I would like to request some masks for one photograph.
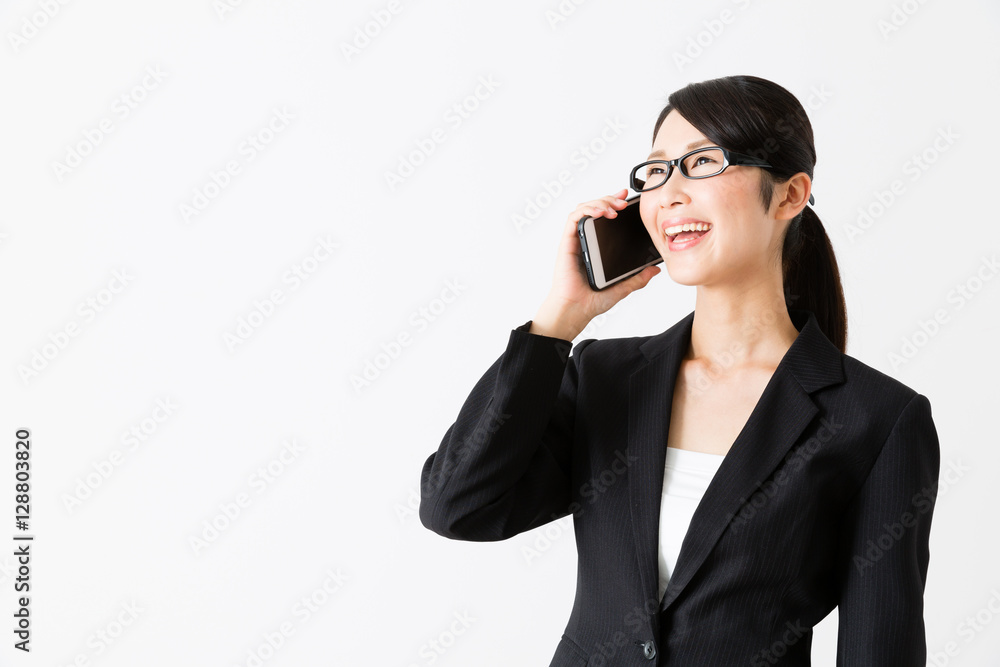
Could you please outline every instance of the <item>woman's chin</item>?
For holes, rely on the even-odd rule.
[[[688,286],[696,286],[704,283],[707,276],[705,272],[699,267],[685,267],[677,266],[669,262],[663,262],[666,266],[665,269],[672,281],[678,284]]]

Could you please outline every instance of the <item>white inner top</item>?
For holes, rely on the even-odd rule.
[[[664,478],[660,509],[658,558],[659,562],[659,582],[658,599],[662,599],[671,575],[675,567],[682,543],[689,527],[692,517],[708,486],[726,456],[667,447],[666,452]]]

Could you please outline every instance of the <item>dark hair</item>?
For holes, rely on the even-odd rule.
[[[811,125],[801,104],[789,91],[774,82],[754,76],[741,75],[724,77],[691,84],[672,93],[657,120],[653,133],[653,142],[662,123],[671,110],[675,110],[709,139],[724,148],[764,159],[774,167],[761,169],[760,197],[766,211],[771,206],[775,185],[786,182],[793,175],[803,171],[812,179],[816,156]],[[812,310],[822,331],[842,352],[846,351],[847,327],[846,304],[833,248],[822,224],[814,210],[808,205],[788,224],[782,245],[781,262],[786,307]]]

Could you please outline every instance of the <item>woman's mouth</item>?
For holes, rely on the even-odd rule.
[[[675,251],[686,250],[698,244],[703,237],[710,233],[713,226],[711,223],[697,223],[694,224],[679,225],[666,228],[664,235],[667,242],[668,250]],[[684,230],[685,226],[689,229]]]

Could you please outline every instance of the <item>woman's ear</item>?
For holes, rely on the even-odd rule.
[[[811,190],[811,178],[804,172],[799,172],[781,184],[776,185],[776,197],[779,203],[775,215],[777,219],[792,219],[801,212],[808,202]]]

